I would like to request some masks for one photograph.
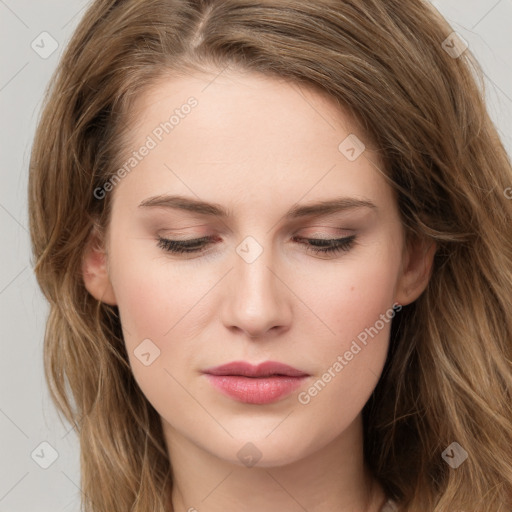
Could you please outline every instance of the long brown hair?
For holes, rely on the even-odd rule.
[[[486,109],[483,74],[470,49],[465,50],[449,25],[426,0],[96,0],[88,9],[66,49],[48,91],[32,150],[29,186],[30,225],[37,281],[51,305],[45,336],[45,373],[55,404],[80,433],[83,509],[92,512],[163,512],[168,510],[172,476],[159,418],[134,381],[123,341],[117,308],[94,300],[84,287],[80,262],[92,226],[107,226],[112,193],[99,200],[93,192],[116,173],[132,119],[131,102],[158,79],[171,79],[186,69],[223,69],[228,65],[310,85],[333,98],[357,119],[385,163],[384,173],[396,192],[406,237],[426,237],[438,243],[431,279],[425,292],[394,318],[389,355],[381,378],[364,411],[365,457],[374,474],[405,511],[511,511],[512,505],[512,202],[505,192],[512,184],[512,166]],[[456,441],[469,455],[455,470],[442,455]]]

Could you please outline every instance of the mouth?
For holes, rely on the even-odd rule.
[[[255,366],[246,362],[238,361],[207,369],[203,371],[208,380],[218,391],[231,398],[243,403],[260,405],[272,403],[282,399],[300,386],[309,375],[291,366],[276,362],[268,361]]]

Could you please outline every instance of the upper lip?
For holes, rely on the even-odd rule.
[[[226,364],[205,369],[203,373],[220,376],[234,376],[257,377],[266,377],[279,375],[281,376],[300,377],[307,376],[308,374],[290,366],[282,363],[271,361],[267,361],[257,365],[253,365],[247,362],[241,361],[235,361]]]

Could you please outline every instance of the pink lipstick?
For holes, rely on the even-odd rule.
[[[224,394],[240,402],[251,404],[266,404],[274,402],[288,395],[302,384],[308,374],[292,367],[278,362],[268,361],[255,366],[243,361],[236,361],[227,364],[207,369],[203,372],[214,387]]]

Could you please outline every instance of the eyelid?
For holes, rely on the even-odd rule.
[[[297,231],[303,236],[311,237],[319,235],[320,236],[325,236],[333,238],[338,238],[355,233],[354,229],[337,228],[325,226],[317,227],[312,231],[309,230],[314,227],[306,227]],[[305,236],[301,234],[306,231]]]
[[[292,230],[303,227],[313,227],[322,223],[331,224],[335,230],[337,226],[345,224],[358,225],[362,222],[366,224],[378,218],[374,209],[364,208],[358,208],[354,209],[342,210],[334,212],[314,214],[302,218],[294,219],[286,219],[280,216],[276,222],[269,221],[269,228],[288,229]],[[212,226],[221,231],[233,234],[233,230],[230,223],[226,220],[214,219],[205,219],[204,215],[199,214],[194,212],[170,210],[170,209],[151,208],[143,212],[143,219],[149,223],[148,226],[157,222],[167,223],[171,220],[172,223],[182,223],[186,226],[179,226],[178,230],[183,229]],[[190,221],[191,225],[187,226]],[[328,227],[324,224],[323,227]]]
[[[354,219],[350,222],[344,221],[340,221],[336,222],[333,220],[320,225],[318,219],[315,219],[316,223],[310,225],[307,221],[295,222],[289,227],[289,232],[293,237],[299,233],[303,236],[302,233],[306,230],[308,236],[322,236],[334,238],[338,238],[355,233],[358,229],[360,223]],[[187,225],[174,228],[163,228],[156,231],[157,235],[166,236],[177,240],[181,235],[185,241],[193,238],[201,238],[205,236],[215,237],[228,235],[231,236],[234,234],[232,229],[223,229],[210,223],[201,223],[199,224]],[[189,231],[195,229],[202,228],[195,231]]]
[[[338,253],[350,251],[357,243],[358,236],[355,234],[347,236],[334,238],[313,238],[296,236],[292,237],[292,241],[297,242],[304,247],[305,251],[313,253],[318,256],[324,256],[327,258],[335,258]],[[157,241],[157,246],[168,253],[187,257],[194,256],[208,256],[212,254],[208,249],[214,242],[212,241],[213,237],[209,236],[181,241],[179,240],[168,239],[158,236]]]

